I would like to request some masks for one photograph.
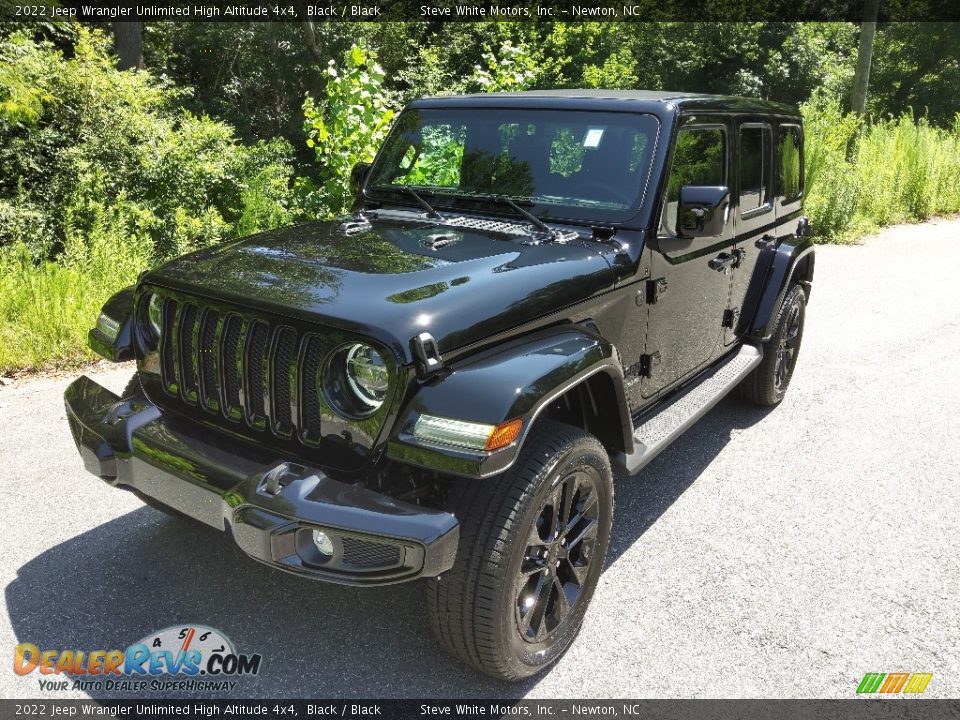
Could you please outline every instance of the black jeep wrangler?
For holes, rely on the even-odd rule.
[[[405,108],[373,163],[355,168],[356,204],[351,217],[285,228],[198,251],[148,272],[106,304],[89,339],[95,351],[114,361],[136,358],[138,371],[120,398],[83,376],[65,392],[68,421],[87,470],[162,510],[198,520],[225,532],[251,558],[306,578],[375,586],[423,578],[432,627],[444,648],[490,675],[511,680],[530,676],[557,660],[576,636],[602,570],[611,530],[614,474],[635,473],[735,387],[747,401],[770,406],[781,401],[794,372],[815,263],[807,222],[803,215],[803,127],[795,109],[754,99],[649,92],[541,91],[423,99]]]

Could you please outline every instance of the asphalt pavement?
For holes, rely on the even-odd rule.
[[[197,622],[223,630],[241,651],[264,656],[260,675],[243,679],[234,695],[245,697],[524,697],[539,698],[708,697],[852,697],[865,672],[933,672],[925,697],[960,697],[960,468],[960,219],[893,228],[859,246],[818,248],[816,276],[799,363],[786,401],[770,412],[727,399],[637,476],[619,481],[612,543],[607,567],[579,638],[558,665],[539,677],[517,685],[493,682],[443,655],[430,636],[420,584],[360,590],[309,582],[248,561],[221,533],[192,522],[171,519],[84,473],[66,424],[61,395],[72,375],[17,380],[0,389],[0,545],[4,611],[0,616],[0,697],[114,697],[127,692],[41,692],[36,673],[23,678],[11,672],[14,646],[30,642],[44,649],[118,649],[167,626]],[[102,365],[87,372],[116,392],[123,388],[133,368]]]

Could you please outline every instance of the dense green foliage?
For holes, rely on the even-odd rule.
[[[35,260],[46,259],[60,252],[80,253],[96,233],[139,240],[147,256],[160,259],[227,238],[241,219],[245,229],[256,229],[256,218],[276,218],[278,211],[265,211],[263,197],[276,188],[275,178],[291,176],[290,149],[282,138],[246,146],[237,142],[230,125],[185,111],[177,104],[182,92],[143,72],[119,72],[114,69],[105,36],[80,29],[70,58],[47,43],[37,43],[17,33],[0,42],[0,208],[0,244],[7,248],[22,242]],[[250,193],[258,197],[257,207],[249,211],[245,204]],[[285,184],[273,201],[282,205],[287,195]]]
[[[402,103],[419,95],[548,87],[660,88],[752,95],[804,106],[807,132],[805,170],[808,213],[821,240],[850,241],[880,225],[960,210],[960,25],[905,23],[879,26],[866,117],[844,114],[855,62],[858,28],[852,23],[370,23],[157,23],[144,25],[145,71],[117,71],[108,34],[70,22],[40,25],[30,34],[11,25],[0,29],[0,370],[73,362],[85,357],[84,338],[101,302],[151,264],[195,248],[309,217],[335,215],[350,207],[349,172],[355,162],[370,159]],[[436,137],[437,150],[415,171],[445,181],[461,148],[449,138]],[[576,155],[557,152],[571,168],[575,171]]]
[[[345,55],[341,66],[331,59],[327,68],[328,79],[322,104],[308,96],[304,105],[306,145],[315,150],[319,177],[316,186],[306,180],[302,184],[305,207],[314,215],[339,214],[348,210],[353,198],[349,177],[355,163],[371,161],[388,131],[394,112],[382,91],[384,73],[377,63],[375,54],[354,45]]]
[[[0,368],[77,357],[93,309],[113,291],[131,282],[146,265],[240,234],[290,222],[291,149],[283,138],[246,145],[237,142],[230,125],[182,110],[177,101],[183,93],[146,73],[115,71],[106,36],[80,28],[69,57],[49,43],[37,42],[19,32],[0,41],[0,267]]]
[[[854,116],[843,114],[836,100],[819,97],[804,106],[806,141],[805,161],[806,211],[817,236],[823,241],[853,241],[879,226],[900,222],[924,220],[932,215],[960,212],[960,116],[956,116],[952,128],[935,128],[925,119],[915,119],[909,114],[863,124]]]

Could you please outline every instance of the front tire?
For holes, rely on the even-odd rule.
[[[541,421],[534,427],[513,468],[494,478],[459,481],[450,505],[460,522],[460,543],[454,567],[439,579],[428,580],[427,597],[431,626],[441,645],[450,653],[488,675],[505,680],[520,680],[544,670],[567,650],[577,634],[601,573],[609,541],[613,510],[613,482],[608,455],[597,439],[582,430],[550,421]]]
[[[806,296],[801,286],[794,284],[787,292],[778,312],[775,328],[771,338],[763,344],[763,358],[760,364],[744,379],[739,388],[741,397],[753,404],[770,407],[779,404],[785,395],[795,368],[802,340],[806,307]]]

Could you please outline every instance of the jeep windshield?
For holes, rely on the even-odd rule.
[[[410,109],[401,114],[377,158],[365,189],[370,198],[388,202],[410,202],[410,195],[402,191],[406,186],[426,195],[432,207],[451,210],[475,209],[489,211],[491,205],[479,196],[502,195],[520,204],[540,219],[622,223],[636,213],[650,174],[651,159],[659,127],[657,119],[649,114],[634,113],[488,108]]]

